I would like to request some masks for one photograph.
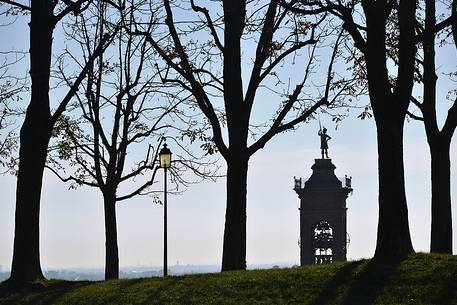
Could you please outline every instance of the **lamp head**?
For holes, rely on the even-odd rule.
[[[159,155],[160,167],[163,168],[169,168],[171,165],[171,158],[172,154],[166,143],[164,143],[163,148],[160,150]]]

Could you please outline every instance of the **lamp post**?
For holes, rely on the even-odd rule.
[[[164,169],[164,247],[163,276],[166,277],[168,272],[167,271],[168,267],[167,260],[167,170],[171,165],[171,157],[172,153],[165,142],[163,146],[159,153],[160,167]]]

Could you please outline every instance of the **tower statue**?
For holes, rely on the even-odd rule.
[[[320,135],[321,143],[321,151],[322,159],[324,159],[324,153],[327,159],[328,158],[328,140],[332,139],[331,138],[328,134],[327,136],[327,129],[324,127],[321,131],[321,128],[318,133],[319,137]]]

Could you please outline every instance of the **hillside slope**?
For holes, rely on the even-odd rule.
[[[133,280],[120,280],[104,282],[69,282],[52,280],[39,283],[21,292],[9,292],[0,287],[0,305],[21,304],[63,304],[67,305],[80,304],[211,304],[307,304],[312,305],[335,304],[355,305],[360,304],[431,304],[438,305],[457,304],[457,257],[444,255],[416,254],[401,262],[388,264],[369,261],[361,261],[320,266],[311,266],[287,269],[256,270],[243,272],[227,272],[223,273],[172,277],[166,279],[156,278]]]

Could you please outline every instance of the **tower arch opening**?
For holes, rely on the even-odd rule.
[[[314,226],[313,231],[313,237],[312,241],[313,247],[314,264],[325,264],[333,262],[333,229],[327,221],[321,220]]]

